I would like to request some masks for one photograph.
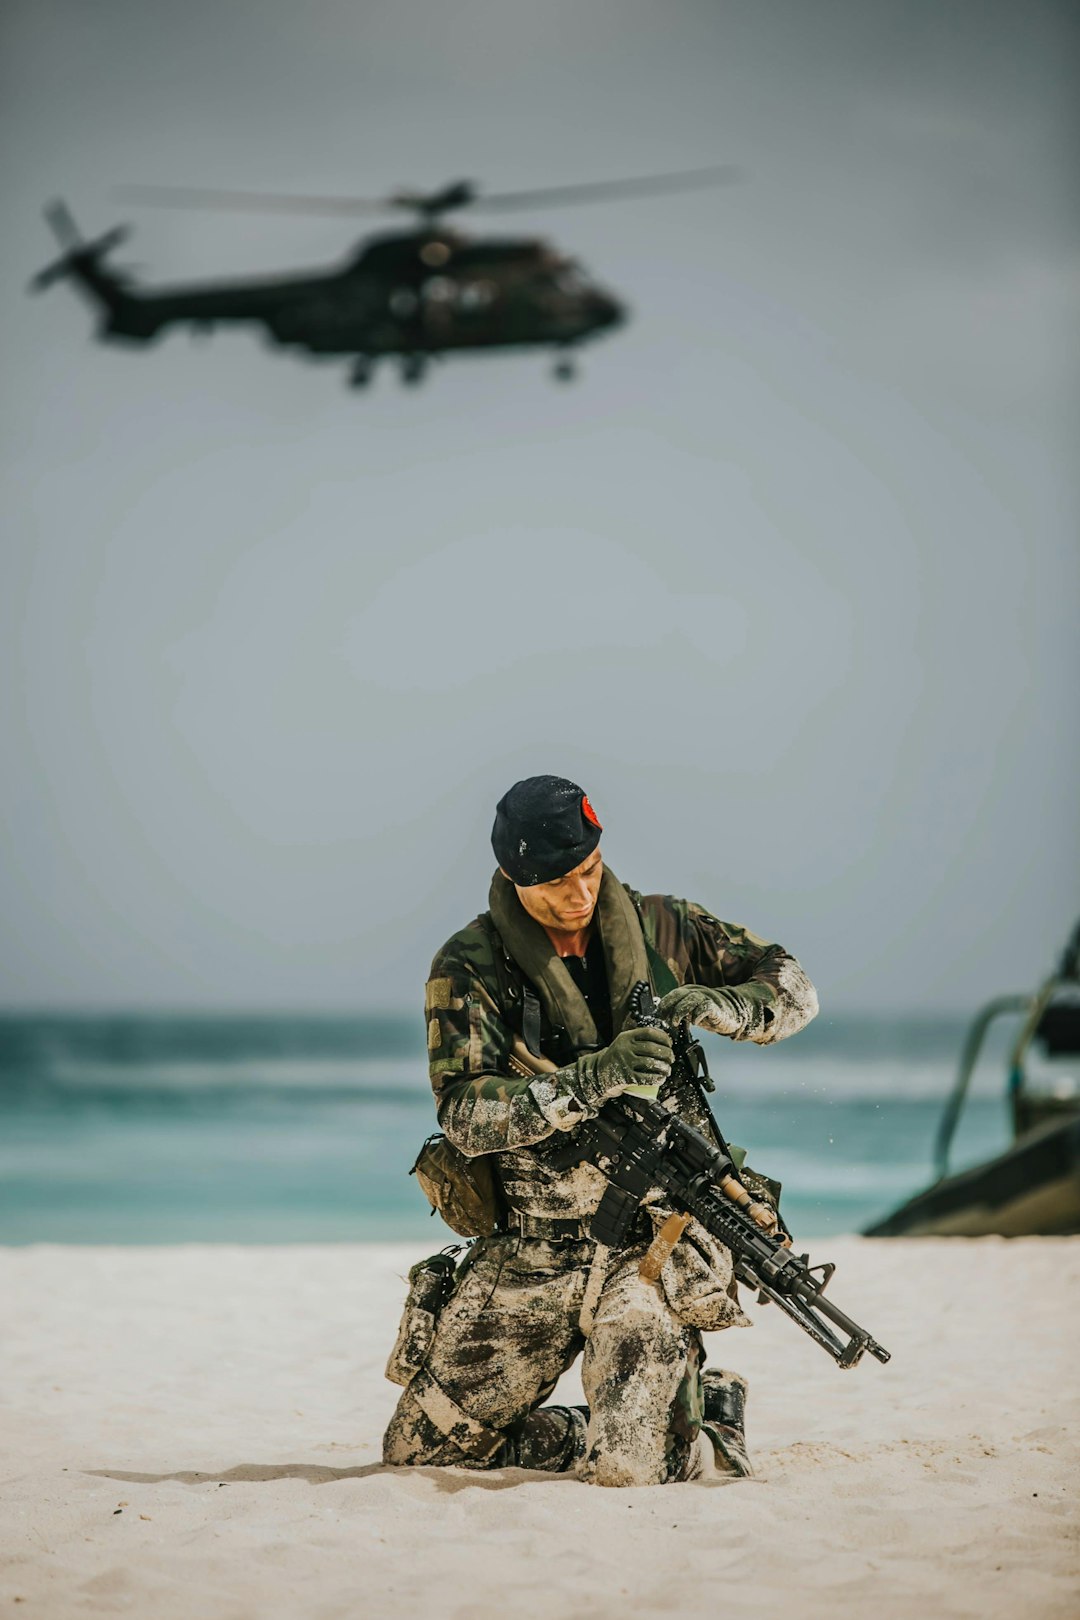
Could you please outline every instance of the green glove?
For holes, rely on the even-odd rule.
[[[607,1098],[618,1095],[630,1085],[658,1085],[670,1074],[674,1056],[672,1041],[665,1030],[649,1027],[634,1027],[621,1032],[606,1049],[578,1058],[578,1079],[575,1089],[589,1107],[598,1108]]]
[[[771,1020],[771,1012],[756,997],[737,988],[713,988],[690,984],[672,989],[660,1000],[657,1015],[671,1022],[688,1022],[708,1031],[737,1040],[757,1038]]]

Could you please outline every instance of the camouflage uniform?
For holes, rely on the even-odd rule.
[[[443,1312],[426,1363],[400,1397],[383,1444],[386,1462],[576,1469],[588,1481],[613,1485],[659,1483],[696,1476],[704,1400],[733,1375],[702,1373],[702,1332],[747,1322],[738,1306],[729,1252],[693,1221],[652,1283],[640,1276],[639,1262],[669,1211],[658,1190],[646,1200],[627,1246],[611,1253],[584,1235],[607,1182],[588,1162],[562,1169],[553,1162],[576,1124],[592,1113],[588,1076],[597,1034],[587,1005],[540,927],[525,913],[510,882],[495,874],[490,910],[453,936],[434,958],[426,998],[430,1071],[441,1129],[465,1155],[491,1154],[509,1209],[509,1228],[474,1243]],[[814,988],[790,954],[686,901],[632,891],[605,868],[595,920],[605,952],[614,1031],[623,1028],[633,984],[646,977],[657,995],[684,983],[737,988],[748,1017],[741,1038],[767,1044],[800,1030],[818,1010]],[[709,1135],[711,1118],[695,1086],[669,1078],[658,1099]],[[588,1410],[541,1405],[580,1352]]]

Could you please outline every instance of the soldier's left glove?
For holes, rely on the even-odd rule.
[[[772,1018],[772,1011],[750,992],[736,988],[713,988],[690,984],[673,989],[662,998],[657,1009],[658,1016],[670,1022],[688,1022],[707,1031],[736,1040],[758,1040]]]

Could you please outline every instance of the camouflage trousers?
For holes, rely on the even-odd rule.
[[[449,1465],[479,1468],[515,1466],[558,1472],[574,1469],[587,1482],[610,1486],[658,1484],[695,1477],[700,1469],[698,1441],[703,1415],[701,1332],[680,1322],[658,1286],[641,1278],[638,1268],[645,1244],[616,1252],[588,1290],[595,1245],[588,1241],[558,1242],[499,1233],[477,1242],[443,1312],[423,1366],[403,1392],[384,1438],[384,1460],[391,1465]],[[580,1353],[587,1409],[542,1405]]]

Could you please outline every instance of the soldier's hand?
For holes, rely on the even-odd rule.
[[[666,1030],[649,1027],[634,1027],[621,1032],[606,1049],[597,1054],[595,1072],[597,1087],[605,1097],[617,1095],[628,1085],[658,1085],[670,1074],[674,1056],[672,1042]]]
[[[662,998],[657,1009],[657,1015],[672,1023],[686,1021],[713,1033],[734,1038],[743,1033],[747,1026],[749,1009],[745,1001],[736,990],[721,988],[714,989],[690,984],[673,989]]]

